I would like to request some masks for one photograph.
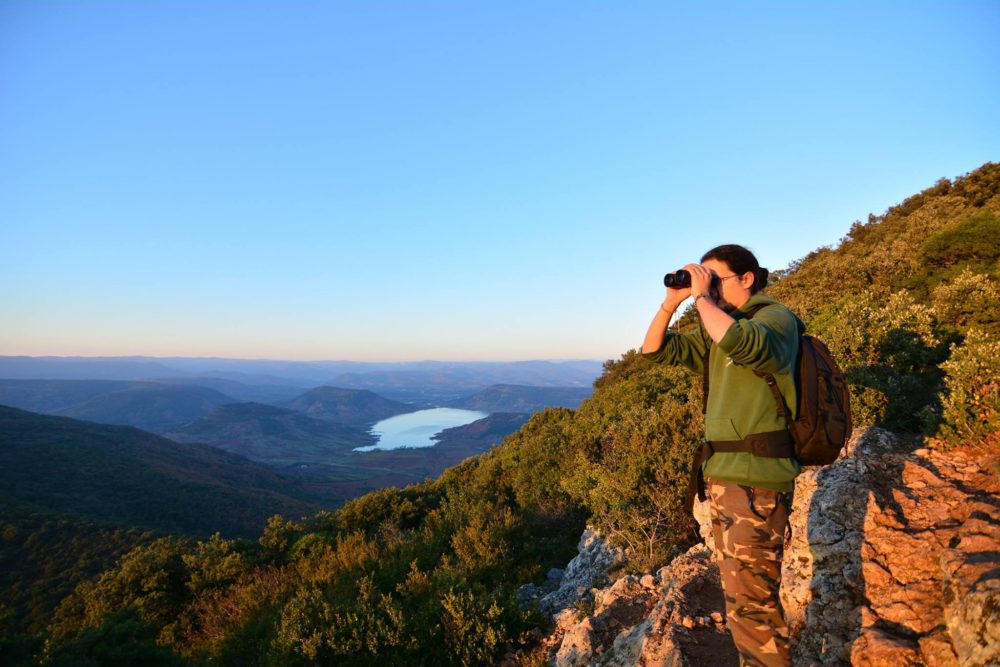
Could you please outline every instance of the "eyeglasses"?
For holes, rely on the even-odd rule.
[[[739,274],[732,274],[732,275],[724,277],[718,277],[718,279],[720,283],[731,278],[738,277],[741,275]]]

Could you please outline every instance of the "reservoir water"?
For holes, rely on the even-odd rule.
[[[372,426],[371,433],[378,438],[378,442],[371,446],[355,448],[354,451],[362,452],[408,448],[430,447],[437,443],[431,437],[445,429],[464,425],[488,416],[488,413],[468,410],[449,408],[434,408],[395,416],[381,421]]]

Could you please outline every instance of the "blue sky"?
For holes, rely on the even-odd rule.
[[[0,354],[212,356],[289,359],[418,360],[605,359],[638,345],[663,295],[661,276],[723,241],[744,243],[772,270],[841,238],[851,225],[934,183],[1000,159],[1000,2],[715,4],[559,2],[37,2],[0,0]]]

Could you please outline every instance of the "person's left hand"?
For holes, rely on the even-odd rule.
[[[713,272],[700,264],[696,264],[692,263],[682,267],[689,272],[691,276],[691,293],[694,297],[700,294],[712,295],[710,289],[713,276]]]

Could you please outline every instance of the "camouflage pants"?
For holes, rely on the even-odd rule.
[[[779,596],[779,591],[784,540],[791,503],[791,494],[715,480],[707,480],[711,504],[713,533],[726,603],[727,623],[740,656],[742,666],[763,667],[787,667],[790,663],[788,632]]]

